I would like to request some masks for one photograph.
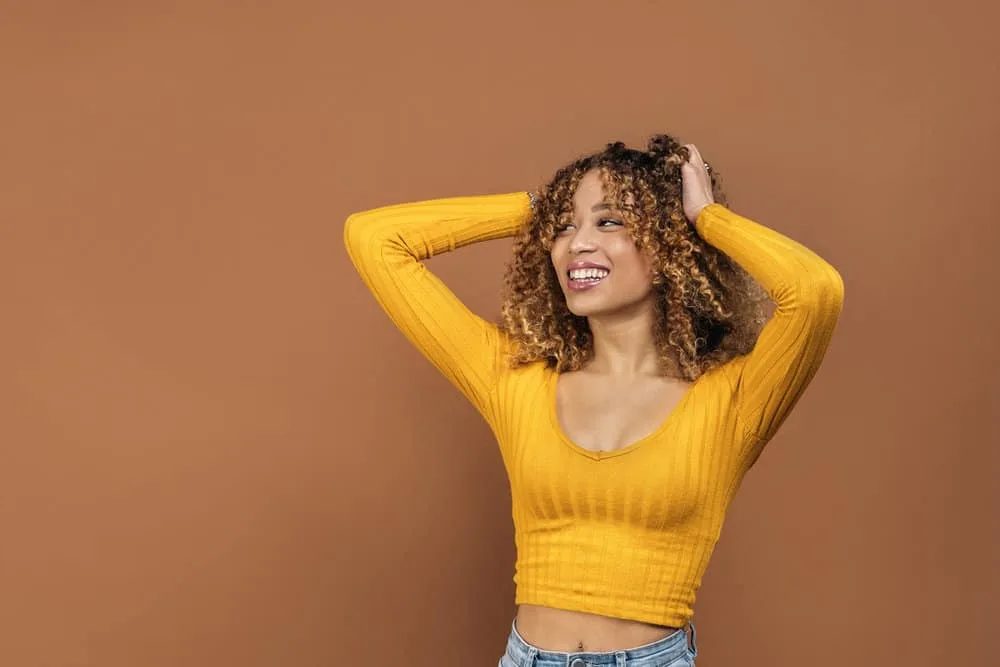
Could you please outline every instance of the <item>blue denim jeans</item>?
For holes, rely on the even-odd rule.
[[[694,624],[689,622],[690,639],[685,629],[679,629],[666,637],[655,642],[630,649],[604,652],[559,652],[542,650],[527,643],[517,632],[516,623],[512,624],[505,652],[497,667],[694,667],[697,648]]]

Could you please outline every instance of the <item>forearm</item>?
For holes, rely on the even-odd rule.
[[[708,243],[722,251],[749,273],[768,293],[775,302],[779,311],[800,308],[829,312],[825,314],[836,318],[843,295],[843,281],[837,270],[820,256],[805,246],[767,227],[732,212],[717,203],[703,208],[696,222],[696,230]]]
[[[743,432],[752,436],[752,441],[759,444],[771,438],[789,414],[819,368],[833,335],[843,304],[844,288],[841,276],[828,262],[803,245],[757,223],[737,215],[718,205],[710,205],[698,215],[697,230],[707,242],[724,252],[749,273],[769,294],[776,304],[775,313],[760,334],[752,351],[738,362],[739,378],[737,382],[739,417]]]
[[[351,215],[345,224],[344,237],[347,251],[361,278],[384,311],[408,340],[484,414],[488,413],[491,393],[499,366],[500,338],[496,326],[473,314],[421,260],[477,242],[513,235],[530,218],[530,200],[526,193],[508,194],[451,198],[388,206]]]
[[[352,261],[359,267],[375,264],[387,257],[386,250],[392,255],[400,253],[418,261],[474,243],[504,237],[513,236],[530,215],[530,202],[527,193],[514,193],[446,198],[386,206],[350,215],[345,225],[345,242]]]

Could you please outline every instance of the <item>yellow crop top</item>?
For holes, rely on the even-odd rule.
[[[742,265],[769,293],[777,307],[751,352],[700,376],[655,432],[622,449],[600,453],[577,446],[562,432],[555,411],[556,373],[542,362],[513,370],[504,361],[505,339],[497,326],[472,313],[420,260],[479,241],[511,236],[531,217],[530,199],[525,192],[449,198],[389,206],[350,215],[344,230],[348,253],[365,284],[397,327],[478,410],[495,434],[510,483],[517,555],[514,578],[517,604],[534,604],[677,627],[683,626],[693,615],[695,596],[722,528],[725,513],[743,477],[789,413],[818,368],[831,339],[842,306],[843,283],[837,271],[809,249],[716,203],[704,208],[695,224],[700,236]]]

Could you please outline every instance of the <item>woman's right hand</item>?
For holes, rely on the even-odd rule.
[[[694,225],[702,209],[714,202],[712,183],[707,164],[702,158],[695,144],[685,144],[689,152],[689,159],[681,165],[682,179],[682,192],[683,208],[688,221]]]

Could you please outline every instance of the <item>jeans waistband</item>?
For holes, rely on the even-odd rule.
[[[602,652],[566,652],[542,650],[526,642],[518,632],[515,620],[512,624],[506,648],[506,657],[518,667],[576,667],[584,665],[588,667],[655,667],[669,664],[680,657],[689,656],[693,659],[697,654],[696,632],[693,622],[689,622],[686,626],[657,641],[637,647],[622,650]]]

